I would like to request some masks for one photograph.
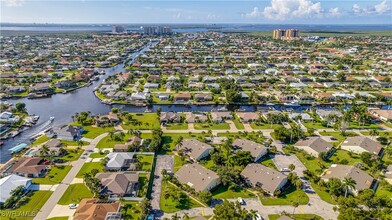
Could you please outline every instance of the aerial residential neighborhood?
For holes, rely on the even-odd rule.
[[[0,47],[0,219],[9,220],[236,220],[392,220],[392,41],[391,2],[386,0],[341,1],[292,0],[234,1],[34,1],[6,0],[1,2]]]

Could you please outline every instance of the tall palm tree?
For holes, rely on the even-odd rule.
[[[349,178],[345,177],[343,181],[343,183],[345,187],[345,197],[347,197],[349,187],[350,188],[355,189],[356,181],[354,180],[350,177]]]
[[[176,141],[175,143],[177,150],[181,148],[183,143],[183,138],[181,135]]]
[[[41,158],[45,158],[49,153],[49,150],[48,146],[44,144],[45,145],[42,145],[40,149],[39,154]]]

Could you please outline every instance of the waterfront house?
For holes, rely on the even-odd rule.
[[[47,166],[42,164],[43,160],[41,158],[35,157],[32,158],[28,157],[22,157],[24,158],[19,158],[11,167],[7,172],[21,176],[32,178],[36,178],[41,177],[45,175],[48,168]]]
[[[171,112],[171,111],[169,112],[162,112],[160,116],[160,122],[163,123],[168,123],[181,122],[182,119],[180,114],[175,112]]]
[[[211,119],[213,122],[222,123],[227,119],[233,119],[233,116],[231,112],[225,111],[221,111],[217,112],[213,112],[209,113],[211,114]]]

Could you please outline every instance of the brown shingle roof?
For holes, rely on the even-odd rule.
[[[99,203],[94,199],[82,199],[80,203],[78,208],[77,208],[73,219],[76,220],[105,220],[106,216],[108,212],[118,212],[120,208],[120,202],[103,203]]]

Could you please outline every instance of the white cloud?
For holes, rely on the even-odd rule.
[[[274,20],[286,20],[294,17],[295,18],[314,17],[318,17],[322,14],[323,10],[320,2],[314,3],[309,0],[271,0],[271,5],[264,8],[263,14],[266,18]]]
[[[329,11],[329,15],[332,17],[339,17],[341,14],[338,7],[334,8],[330,8]]]
[[[9,7],[19,7],[23,5],[25,1],[23,0],[4,0],[6,6]]]
[[[258,7],[254,7],[252,11],[248,13],[245,14],[245,17],[251,18],[255,18],[260,16],[261,14],[261,12],[260,12]]]
[[[375,10],[376,13],[378,14],[382,14],[388,11],[391,8],[388,5],[386,0],[382,1],[381,3],[374,6]]]
[[[368,8],[363,8],[357,4],[354,4],[352,7],[352,11],[357,15],[363,15],[376,14],[381,15],[385,13],[390,11],[391,7],[387,4],[387,0],[383,0],[383,1],[376,5],[367,7]]]

